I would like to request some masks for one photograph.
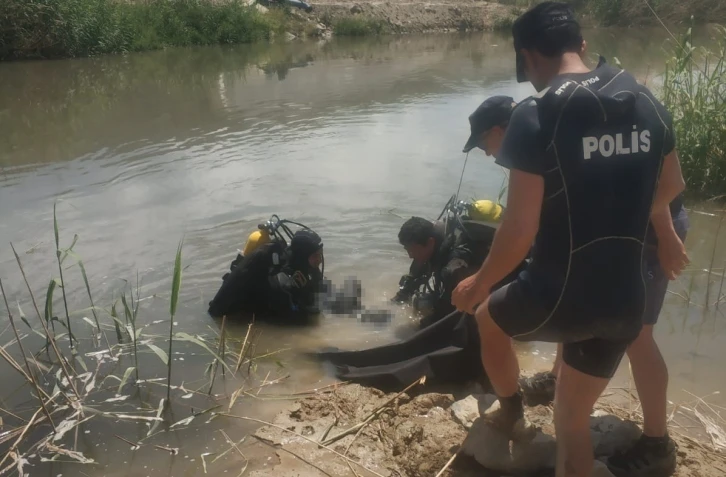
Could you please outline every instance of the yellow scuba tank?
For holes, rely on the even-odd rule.
[[[260,246],[270,242],[271,238],[267,230],[262,229],[258,229],[250,234],[244,247],[242,251],[242,256],[246,257],[256,249]]]
[[[469,207],[469,215],[472,220],[486,222],[497,223],[500,221],[503,210],[502,206],[490,200],[479,200],[471,203]]]

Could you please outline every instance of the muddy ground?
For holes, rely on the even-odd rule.
[[[491,30],[498,27],[506,27],[513,17],[512,7],[491,2],[471,0],[435,0],[431,2],[415,2],[403,0],[373,1],[369,0],[355,1],[315,0],[308,3],[314,8],[310,14],[299,13],[331,29],[338,18],[353,17],[380,21],[389,33],[413,33],[455,31],[474,31]]]
[[[260,446],[273,453],[264,466],[250,472],[250,477],[301,477],[336,476],[387,477],[490,476],[504,477],[514,475],[541,477],[553,475],[555,443],[553,438],[552,409],[542,406],[528,410],[529,419],[542,431],[529,447],[513,447],[509,456],[508,442],[503,442],[478,420],[478,412],[488,407],[495,399],[490,395],[480,395],[456,401],[454,395],[427,392],[418,396],[389,394],[356,385],[343,385],[334,391],[300,400],[278,415],[272,424],[259,429],[254,436]],[[636,423],[614,416],[613,404],[603,404],[592,420],[593,443],[596,456],[603,458],[637,438],[640,431]],[[714,477],[726,475],[726,455],[704,444],[674,435],[679,445],[679,467],[676,477]],[[592,476],[612,477],[607,470],[600,465]],[[457,457],[446,471],[439,474],[457,451]],[[491,469],[484,468],[479,462],[487,462]]]

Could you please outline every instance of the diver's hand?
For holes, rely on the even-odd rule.
[[[476,274],[464,279],[460,282],[452,293],[452,304],[458,310],[473,315],[475,312],[475,307],[485,301],[489,294],[489,289]]]
[[[658,248],[657,252],[660,265],[666,276],[671,280],[675,280],[690,262],[684,245],[674,230],[673,233],[669,233],[662,237],[658,237]]]

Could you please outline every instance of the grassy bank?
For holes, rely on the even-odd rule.
[[[283,10],[272,10],[265,14],[239,0],[216,2],[205,0],[141,0],[132,2],[109,0],[6,0],[0,3],[0,59],[47,58],[73,57],[147,50],[176,46],[246,43],[270,38],[274,33],[283,33],[286,26],[287,16]]]
[[[327,23],[331,24],[333,33],[338,36],[370,36],[388,33],[385,22],[376,19],[363,16],[352,16],[329,20]]]

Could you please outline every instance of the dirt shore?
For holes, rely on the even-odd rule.
[[[369,0],[342,2],[334,0],[316,0],[309,3],[314,7],[311,15],[324,25],[330,26],[338,19],[346,17],[357,17],[381,21],[391,33],[418,33],[440,31],[475,31],[488,30],[504,25],[513,18],[512,7],[491,2],[472,0],[437,0],[430,2],[414,2],[406,0],[373,1]]]
[[[540,430],[536,439],[530,444],[510,449],[508,441],[481,423],[477,416],[496,400],[490,395],[471,395],[456,402],[454,395],[428,392],[414,396],[407,394],[385,394],[377,390],[356,385],[344,385],[330,392],[300,400],[278,415],[272,424],[261,428],[254,435],[261,445],[274,450],[275,457],[264,468],[251,472],[251,477],[291,476],[306,477],[330,476],[393,477],[483,476],[500,477],[515,475],[541,477],[553,475],[555,445],[551,408],[542,406],[528,410],[528,417]],[[605,399],[593,415],[591,426],[595,456],[601,459],[628,445],[640,435],[638,423],[630,420],[634,413]],[[726,454],[714,444],[681,436],[679,432],[671,432],[678,444],[678,470],[674,477],[714,477],[726,475]],[[592,477],[613,477],[604,465],[598,462]]]

